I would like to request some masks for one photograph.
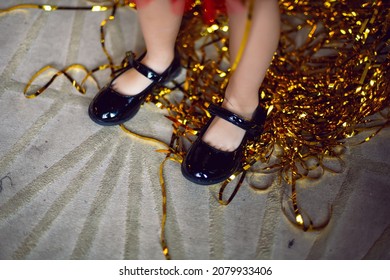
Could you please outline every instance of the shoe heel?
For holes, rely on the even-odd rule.
[[[170,73],[170,75],[168,77],[166,82],[164,83],[167,83],[179,76],[182,70],[182,68],[181,67],[177,67],[174,72]]]

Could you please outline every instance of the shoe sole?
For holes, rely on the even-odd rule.
[[[206,182],[202,181],[199,181],[195,179],[187,173],[182,163],[181,167],[181,171],[183,176],[184,177],[191,182],[200,185],[205,185],[203,186],[209,185],[213,185],[221,183],[228,179],[231,175],[228,177],[223,179]]]

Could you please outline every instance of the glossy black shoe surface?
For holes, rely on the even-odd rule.
[[[266,112],[260,107],[257,108],[251,121],[248,121],[233,113],[221,107],[211,104],[208,110],[213,115],[190,148],[181,166],[183,176],[195,183],[203,185],[209,185],[219,183],[224,181],[237,171],[239,171],[242,167],[243,154],[245,146],[248,140],[260,136],[266,116]],[[216,115],[238,126],[247,131],[240,145],[236,150],[229,152],[219,150],[209,145],[202,140],[202,136]]]
[[[180,59],[177,53],[175,53],[175,57],[169,67],[160,75],[140,62],[141,58],[135,61],[133,56],[128,56],[128,66],[120,71],[120,72],[110,83],[100,90],[91,103],[88,112],[91,119],[98,124],[106,126],[122,124],[132,118],[138,111],[148,95],[151,94],[156,86],[168,82],[177,76],[180,72]],[[133,68],[153,82],[141,92],[135,95],[130,96],[124,95],[114,90],[112,86],[114,81],[123,73],[132,68]]]

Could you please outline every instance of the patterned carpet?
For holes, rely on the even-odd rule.
[[[23,88],[34,73],[47,64],[62,68],[73,63],[81,63],[91,68],[106,62],[99,41],[99,24],[108,14],[82,11],[64,11],[44,12],[40,10],[30,9],[0,15],[0,113],[0,259],[164,259],[160,244],[161,192],[159,177],[159,166],[165,155],[156,152],[158,144],[150,144],[125,134],[119,127],[101,127],[93,123],[87,115],[87,107],[96,92],[96,85],[87,82],[88,90],[86,95],[80,95],[65,78],[60,78],[43,94],[34,100],[23,97]],[[286,186],[273,174],[261,177],[253,170],[231,204],[225,208],[215,199],[219,186],[204,187],[196,185],[183,178],[178,163],[168,161],[164,169],[167,191],[168,214],[166,237],[172,259],[390,259],[390,235],[390,176],[390,131],[388,127],[368,143],[348,148],[344,156],[345,168],[341,174],[326,173],[320,180],[301,183],[298,187],[299,202],[317,224],[325,221],[331,212],[330,223],[322,230],[304,232],[289,222],[282,210],[283,192]],[[141,51],[143,46],[135,11],[121,7],[116,21],[108,26],[107,46],[118,64],[127,50]],[[164,116],[165,112],[150,104],[146,104],[128,125],[132,130],[168,142],[171,134],[171,123]],[[4,0],[0,4],[1,9],[19,3],[45,3],[69,5],[85,5],[85,1]],[[256,189],[258,180],[268,180],[271,186],[265,190]],[[108,71],[97,74],[100,84],[109,81]],[[46,74],[38,83],[51,75]]]

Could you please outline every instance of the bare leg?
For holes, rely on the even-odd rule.
[[[221,106],[247,119],[251,119],[254,112],[259,103],[259,99],[258,90],[264,78],[278,44],[280,31],[280,18],[278,0],[255,0],[252,25],[247,43],[243,54],[236,70],[231,77],[225,93],[225,99]],[[236,149],[240,144],[243,138],[245,131],[230,123],[217,117],[211,124],[202,138],[205,142],[218,149],[226,151],[231,151]],[[241,0],[227,0],[227,6],[229,14],[230,43],[230,61],[234,61],[239,49],[244,31],[247,15],[247,9],[240,11],[235,7]]]
[[[184,0],[178,0],[173,2],[170,0],[153,0],[149,1],[141,0],[137,0],[138,10],[138,15],[141,28],[145,42],[147,52],[146,56],[142,59],[142,63],[149,67],[158,73],[163,73],[173,60],[175,43],[180,26],[184,7]],[[121,93],[127,95],[134,95],[140,92],[152,82],[132,68],[115,80],[114,88]]]

